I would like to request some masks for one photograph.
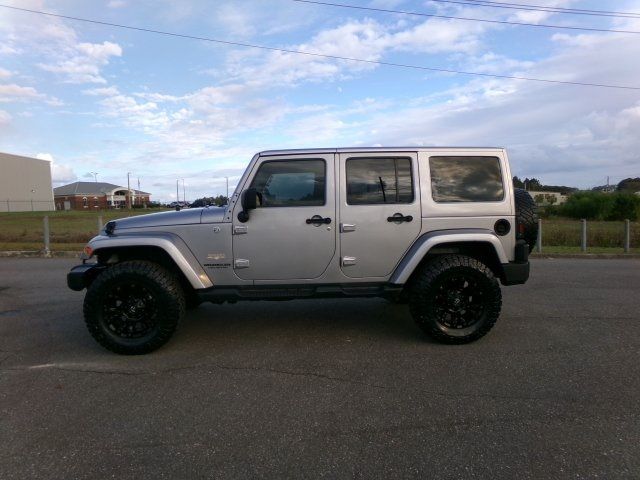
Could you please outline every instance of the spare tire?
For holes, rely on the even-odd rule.
[[[525,240],[529,247],[530,253],[537,243],[538,227],[538,221],[537,208],[534,200],[526,190],[515,188],[514,192],[516,216],[516,238]]]

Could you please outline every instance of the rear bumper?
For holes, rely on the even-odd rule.
[[[106,267],[98,264],[84,264],[73,267],[67,275],[67,285],[71,290],[80,291],[89,286],[101,271],[102,272]]]

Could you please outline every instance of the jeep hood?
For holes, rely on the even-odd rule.
[[[205,223],[218,223],[222,222],[226,211],[226,207],[206,207],[204,208],[198,208],[186,209],[179,211],[171,211],[142,215],[115,220],[116,225],[116,229],[143,228],[161,226],[186,225]]]

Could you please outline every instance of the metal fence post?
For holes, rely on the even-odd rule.
[[[539,253],[543,252],[542,251],[542,220],[538,218],[538,229],[537,236],[536,251]]]
[[[8,212],[12,211],[10,209],[10,200],[8,199],[6,200],[7,204],[7,212]]]
[[[102,229],[103,223],[103,219],[101,215],[99,216],[98,217],[98,221],[97,219],[98,227],[98,234]]]
[[[629,253],[630,249],[630,220],[626,218],[625,222],[624,233],[624,253]]]
[[[44,231],[44,254],[47,258],[51,255],[50,246],[50,237],[49,222],[49,218],[48,216],[44,216],[44,225],[43,223]]]
[[[582,222],[581,235],[581,251],[586,253],[587,249],[587,223],[586,219],[582,219],[581,222]]]

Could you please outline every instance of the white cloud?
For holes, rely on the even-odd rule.
[[[11,122],[12,116],[7,112],[3,110],[0,110],[0,126],[6,126]]]
[[[119,95],[120,93],[117,87],[113,86],[108,87],[101,87],[90,89],[83,90],[82,92],[84,95],[97,96],[112,96]]]
[[[14,84],[0,84],[0,102],[23,101],[44,98],[44,95],[40,94],[35,88],[21,86]]]
[[[100,75],[101,68],[108,64],[110,57],[114,56],[118,57],[122,55],[122,49],[118,44],[106,41],[101,44],[85,43],[78,43],[73,46],[73,52],[62,55],[61,59],[52,64],[50,63],[40,63],[38,66],[44,70],[58,74],[63,78],[65,82],[78,84],[85,83],[106,83],[106,80]]]
[[[0,79],[5,79],[11,77],[13,74],[14,73],[10,71],[0,67]]]
[[[38,153],[35,157],[42,160],[46,160],[51,162],[52,181],[55,184],[64,184],[76,181],[77,177],[72,168],[68,166],[56,163],[53,156],[49,153]]]
[[[107,3],[107,7],[110,8],[114,9],[121,8],[125,6],[126,6],[126,2],[123,0],[111,0]]]

